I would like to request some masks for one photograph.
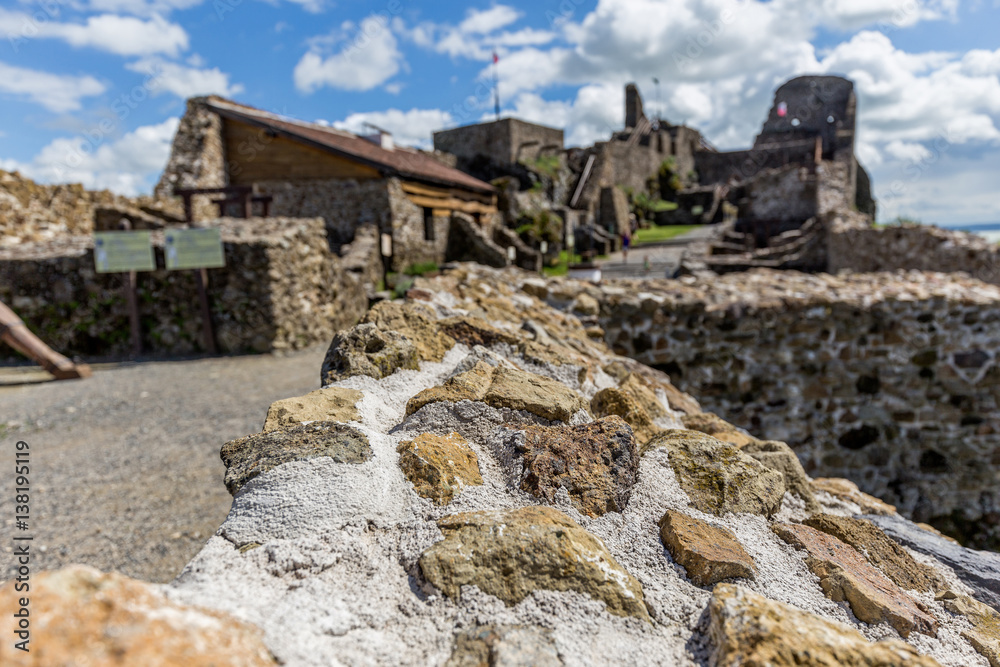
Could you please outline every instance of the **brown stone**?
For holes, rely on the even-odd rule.
[[[757,441],[749,443],[742,447],[741,451],[757,460],[769,468],[782,473],[786,491],[798,496],[805,502],[806,510],[810,512],[815,512],[819,510],[819,505],[815,499],[810,482],[795,452],[785,443],[778,441]]]
[[[221,612],[177,604],[167,599],[156,587],[115,573],[105,574],[86,566],[74,565],[63,569],[32,575],[29,606],[30,632],[29,653],[15,649],[14,614],[20,609],[19,600],[27,593],[15,591],[13,580],[0,589],[0,627],[4,635],[0,647],[0,664],[11,667],[54,667],[74,665],[184,667],[245,667],[272,666],[277,664],[264,644],[259,629]]]
[[[576,412],[587,409],[587,403],[580,395],[565,385],[549,378],[505,366],[493,367],[483,362],[479,362],[471,370],[448,379],[443,385],[422,391],[408,401],[406,410],[408,416],[429,403],[445,401],[456,402],[463,400],[482,401],[493,407],[526,411],[551,421],[568,421]]]
[[[673,510],[668,510],[659,522],[661,539],[676,562],[684,567],[690,579],[698,586],[710,586],[724,579],[733,578],[755,578],[756,565],[731,531]]]
[[[855,483],[849,480],[841,478],[817,478],[812,480],[812,486],[814,491],[826,492],[841,500],[858,504],[864,513],[882,515],[896,515],[895,507],[875,497],[860,491]]]
[[[289,462],[327,456],[337,463],[359,464],[371,458],[372,452],[367,436],[360,431],[349,426],[334,422],[314,422],[309,424],[247,436],[227,443],[221,448],[220,456],[226,467],[225,483],[230,493],[234,495],[250,480],[267,471]]]
[[[597,517],[611,511],[623,512],[627,505],[632,489],[638,478],[639,462],[638,450],[631,429],[621,418],[612,415],[584,425],[530,426],[513,433],[511,438],[504,439],[506,451],[498,452],[500,461],[518,479],[520,488],[551,503],[560,487],[565,488],[576,508],[586,516]]]
[[[868,521],[825,514],[817,514],[804,521],[806,525],[828,534],[853,547],[866,556],[869,562],[878,568],[900,587],[921,592],[934,592],[944,583],[931,567],[919,563],[902,547],[886,535],[876,526]]]
[[[974,629],[962,631],[962,636],[982,655],[986,657],[992,667],[1000,667],[1000,614],[991,607],[971,597],[957,594],[949,590],[936,597],[942,602],[948,611],[966,617]]]
[[[546,507],[528,507],[515,510],[462,513],[443,518],[437,523],[445,537],[421,554],[419,564],[424,578],[451,598],[459,599],[462,586],[473,585],[510,605],[518,604],[536,590],[574,591],[604,602],[609,613],[649,620],[640,584],[609,554],[602,542],[559,511]]]
[[[677,429],[666,431],[652,439],[642,450],[643,454],[660,447],[669,453],[669,460],[682,488],[688,495],[693,506],[704,512],[720,515],[730,512],[750,513],[772,516],[780,507],[784,491],[783,476],[743,453],[733,445],[695,431]]]
[[[417,494],[440,505],[446,504],[466,486],[483,484],[478,465],[478,457],[461,435],[455,432],[443,437],[425,432],[413,440],[401,442],[397,448],[400,457],[399,464],[407,479],[412,483]]]
[[[419,368],[419,356],[413,342],[403,334],[393,331],[383,331],[371,323],[357,325],[349,330],[339,332],[334,338],[328,350],[321,369],[321,385],[326,385],[345,378],[357,375],[366,375],[376,379],[382,379],[401,369],[415,370]]]
[[[439,321],[440,331],[457,342],[462,343],[471,348],[477,345],[488,347],[501,343],[515,346],[523,340],[516,335],[497,328],[479,318],[467,316],[461,316],[446,319]]]
[[[285,399],[272,403],[268,411],[263,430],[265,432],[291,427],[307,421],[335,421],[339,422],[360,421],[361,417],[355,406],[363,397],[362,392],[354,389],[339,387],[329,387],[308,393],[304,396]]]
[[[764,597],[739,585],[722,583],[716,586],[709,604],[710,623],[708,633],[712,646],[709,667],[941,667],[932,657],[919,654],[914,648],[897,640],[885,640],[872,643],[851,627]]]
[[[668,413],[657,396],[652,386],[638,374],[632,372],[620,383],[619,388],[630,396],[644,409],[651,419],[667,417]]]
[[[750,443],[758,441],[754,437],[746,434],[713,413],[703,413],[682,416],[682,422],[687,429],[704,433],[722,441],[727,442],[741,448]]]
[[[374,305],[362,319],[362,323],[373,323],[382,331],[395,331],[402,334],[412,341],[421,359],[436,362],[442,361],[445,355],[455,344],[454,339],[440,332],[432,309],[424,304],[397,301],[382,301]]]
[[[791,545],[807,552],[806,562],[810,570],[820,578],[820,584],[826,595],[835,601],[847,601],[856,617],[866,623],[887,622],[905,638],[913,631],[935,636],[938,623],[883,573],[869,564],[857,550],[834,537],[810,527],[798,524],[779,524],[771,527],[776,534]]]
[[[637,440],[641,443],[645,443],[663,429],[655,426],[648,412],[635,400],[627,393],[616,386],[599,391],[590,401],[591,411],[595,417],[604,417],[615,415],[621,418],[631,426]]]
[[[550,631],[543,628],[528,626],[508,626],[486,625],[459,633],[455,638],[455,644],[452,654],[444,667],[489,667],[493,666],[514,667],[558,667],[564,663],[560,658]]]

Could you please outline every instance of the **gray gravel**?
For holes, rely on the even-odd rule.
[[[260,431],[269,403],[316,389],[325,348],[320,347],[281,356],[267,355],[176,361],[144,362],[97,368],[92,378],[80,381],[29,383],[39,375],[22,368],[0,368],[0,579],[11,577],[13,533],[34,535],[34,571],[58,568],[71,563],[82,563],[149,581],[170,582],[218,528],[230,508],[231,498],[223,484],[224,470],[218,451],[227,440]],[[31,446],[31,528],[26,534],[15,530],[13,492],[14,444],[22,439]]]

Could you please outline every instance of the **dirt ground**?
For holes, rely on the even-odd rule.
[[[282,356],[268,355],[173,361],[150,361],[96,367],[93,378],[78,381],[38,382],[48,375],[25,367],[0,367],[0,580],[9,578],[13,569],[13,535],[33,535],[33,572],[74,563],[85,563],[105,571],[114,570],[148,581],[170,582],[226,517],[232,499],[223,485],[224,468],[218,456],[225,441],[260,430],[270,402],[318,389],[324,348],[314,348]],[[14,516],[14,450],[18,439],[30,445],[30,524],[28,532],[17,531]]]

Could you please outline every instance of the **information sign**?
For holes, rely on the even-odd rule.
[[[115,231],[113,232],[95,232],[95,247],[94,254],[97,273],[117,273],[135,271],[155,271],[155,267],[150,231]]]
[[[220,231],[217,227],[203,229],[182,229],[166,230],[165,235],[165,249],[166,269],[173,270],[212,268],[220,268],[225,266],[225,261]]]

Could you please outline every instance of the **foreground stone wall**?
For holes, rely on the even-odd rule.
[[[214,223],[222,228],[227,267],[209,270],[209,293],[217,342],[221,352],[267,351],[274,349],[294,349],[327,340],[335,331],[360,319],[368,304],[362,279],[354,272],[341,270],[340,261],[328,251],[323,220],[270,218],[247,220],[222,219]],[[76,237],[58,242],[20,246],[16,250],[0,251],[0,300],[10,305],[43,341],[64,354],[88,357],[122,357],[130,351],[128,309],[124,294],[124,274],[96,274],[90,237]],[[138,294],[144,353],[151,354],[183,354],[203,351],[200,309],[193,271],[159,271],[138,273]],[[163,266],[162,235],[153,234],[158,266]],[[0,354],[10,357],[14,354],[5,347]]]
[[[952,272],[963,272],[985,282],[1000,284],[1000,246],[976,235],[919,224],[908,224],[883,228],[869,228],[839,224],[832,227],[828,237],[829,259],[829,271],[834,272],[844,270],[863,272],[903,269],[910,270]]]
[[[980,547],[1000,548],[1000,336],[1000,289],[962,276],[922,273],[829,276],[759,270],[705,280],[651,281],[600,288],[562,281],[543,292],[550,303],[572,310],[585,293],[601,304],[598,322],[615,351],[665,370],[679,387],[698,397],[704,407],[761,436],[792,444],[810,475],[851,477],[866,491],[883,497],[917,520],[929,522]]]

